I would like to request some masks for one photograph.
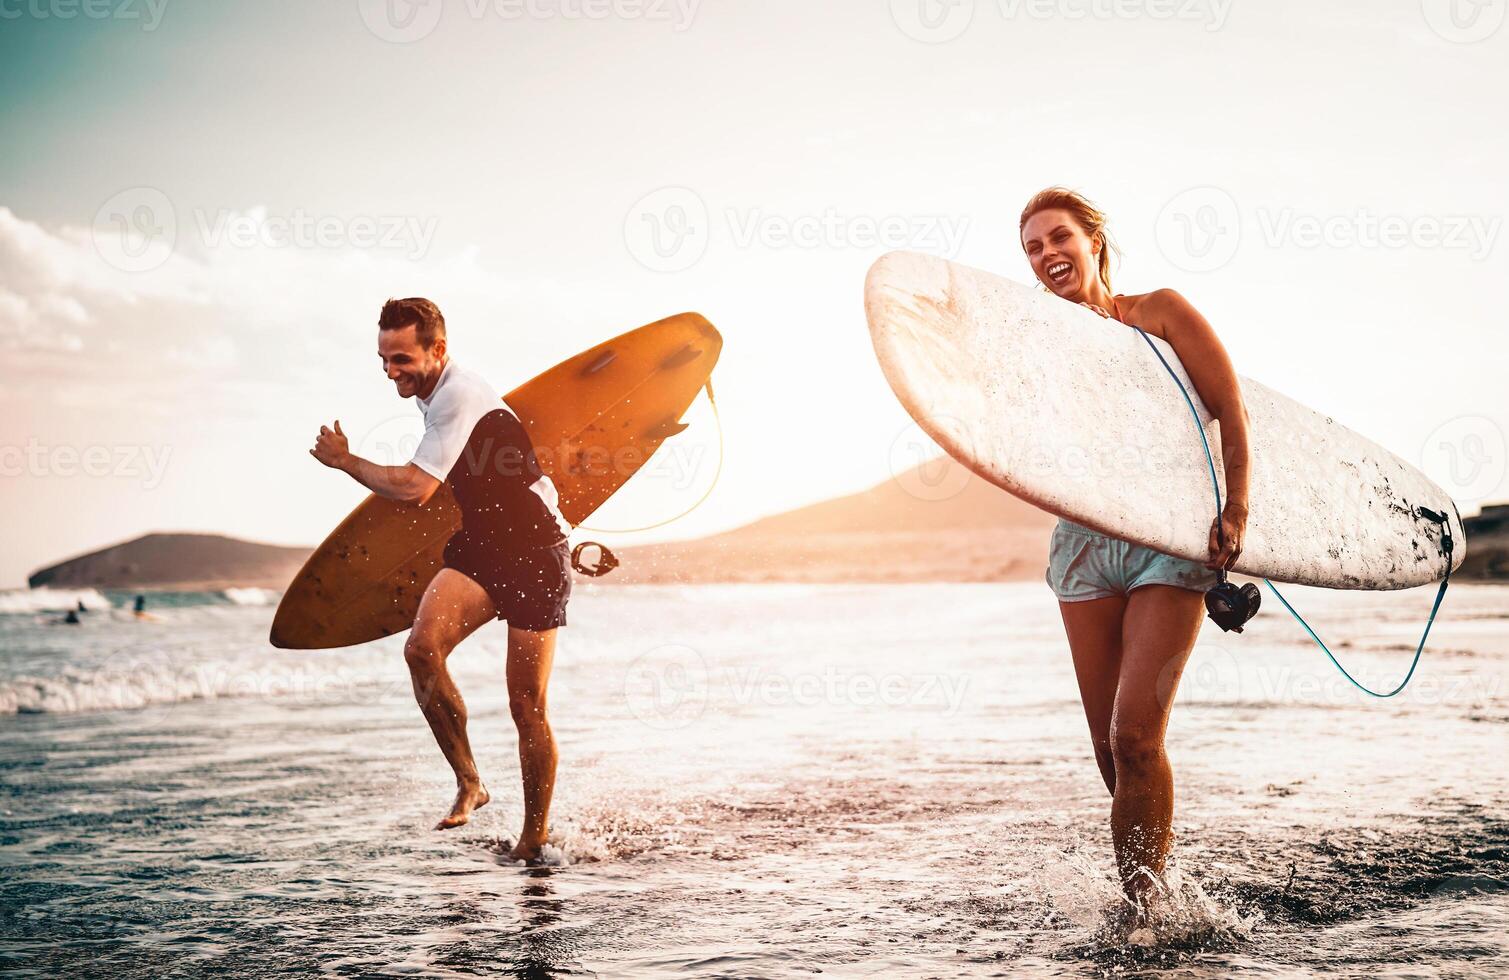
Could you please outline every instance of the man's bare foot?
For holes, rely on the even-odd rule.
[[[486,805],[490,800],[490,796],[481,782],[461,784],[450,813],[436,825],[435,830],[445,830],[464,825],[468,822],[473,811]]]
[[[521,839],[509,853],[509,859],[515,861],[533,862],[539,859],[545,841],[533,842],[528,842]]]

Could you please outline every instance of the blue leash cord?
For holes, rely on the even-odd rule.
[[[1350,674],[1306,621],[1283,596],[1270,580],[1263,578],[1270,590],[1301,625],[1345,678],[1359,690],[1372,697],[1380,699],[1392,698],[1402,692],[1409,683],[1419,664],[1425,644],[1448,587],[1452,568],[1451,552],[1452,548],[1448,522],[1445,515],[1439,515],[1443,530],[1443,548],[1447,559],[1446,572],[1435,599],[1430,615],[1408,671],[1399,685],[1386,693],[1380,693],[1365,686]],[[1225,543],[1218,519],[1223,511],[1220,488],[1210,446],[1191,396],[1166,359],[1143,330],[1134,326],[1180,389],[1190,410],[1207,456],[1216,502],[1218,539]]]

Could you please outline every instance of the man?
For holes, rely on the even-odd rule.
[[[466,735],[466,706],[447,669],[447,657],[464,638],[492,619],[508,620],[507,684],[512,715],[518,730],[525,813],[524,829],[510,857],[528,861],[537,859],[546,840],[558,753],[547,717],[546,693],[558,628],[564,625],[570,590],[569,525],[559,511],[556,487],[538,467],[535,451],[521,423],[484,379],[449,358],[443,315],[429,299],[389,300],[379,318],[378,353],[401,398],[417,398],[426,430],[410,464],[386,467],[352,455],[339,422],[321,429],[312,453],[324,465],[342,470],[378,495],[422,507],[445,481],[462,511],[462,527],[445,546],[444,566],[425,591],[405,649],[415,695],[440,748],[456,775],[458,790],[452,809],[435,829],[449,829],[467,823],[472,812],[489,801]]]

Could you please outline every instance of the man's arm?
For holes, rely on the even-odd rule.
[[[341,470],[376,494],[397,501],[422,505],[427,502],[440,487],[442,482],[412,463],[401,466],[383,466],[361,458],[349,452],[349,444],[337,420],[334,429],[322,426],[311,454],[324,465]]]

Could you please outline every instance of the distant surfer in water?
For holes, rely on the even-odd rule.
[[[399,501],[422,505],[446,482],[462,512],[462,527],[446,545],[443,567],[424,594],[404,651],[416,697],[440,748],[455,773],[458,789],[452,808],[436,829],[457,828],[489,800],[466,735],[466,706],[447,669],[447,658],[460,642],[491,619],[508,620],[507,682],[511,712],[518,731],[525,812],[524,829],[510,857],[534,861],[546,842],[557,761],[556,744],[547,717],[546,695],[558,628],[565,625],[570,590],[569,526],[559,510],[556,487],[540,469],[526,430],[489,383],[448,357],[444,320],[436,305],[424,298],[389,300],[379,318],[378,353],[401,398],[416,398],[426,429],[411,463],[386,467],[352,455],[340,426],[322,427],[312,453],[323,464],[344,471],[375,493]]]
[[[1110,537],[1061,517],[1052,537],[1047,580],[1058,599],[1099,769],[1112,796],[1111,827],[1119,873],[1128,897],[1141,905],[1160,884],[1170,848],[1174,790],[1163,739],[1180,677],[1202,626],[1204,592],[1217,583],[1217,569],[1230,568],[1241,552],[1248,512],[1249,486],[1248,418],[1235,370],[1213,328],[1183,296],[1167,288],[1140,295],[1116,295],[1111,289],[1109,240],[1105,216],[1081,194],[1062,188],[1049,188],[1032,197],[1020,216],[1020,241],[1039,281],[1055,295],[1163,339],[1174,348],[1205,405],[1219,419],[1227,495],[1224,510],[1211,525],[1208,560],[1202,565]]]

